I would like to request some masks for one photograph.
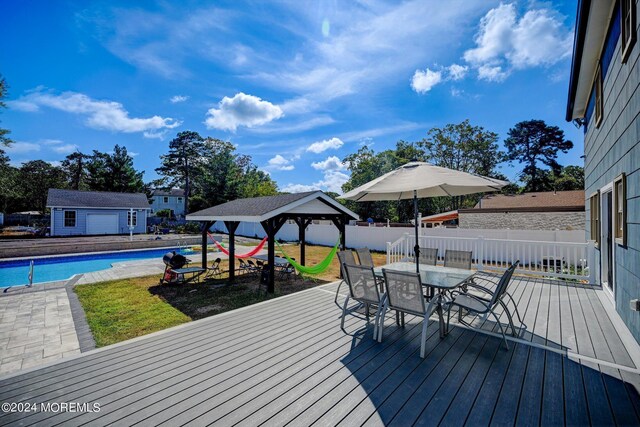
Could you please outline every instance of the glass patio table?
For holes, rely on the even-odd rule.
[[[472,278],[473,274],[471,270],[420,264],[420,277],[423,285],[435,291],[429,300],[427,312],[431,315],[434,308],[438,315],[439,321],[440,337],[446,336],[443,309],[443,305],[446,301],[446,293],[461,286]],[[413,262],[397,262],[374,268],[375,275],[379,277],[383,277],[382,269],[410,272],[415,272],[417,265]]]

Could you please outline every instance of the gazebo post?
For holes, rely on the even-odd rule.
[[[275,293],[275,237],[277,233],[285,222],[287,217],[277,216],[276,217],[270,218],[262,222],[261,223],[268,237],[268,252],[267,257],[268,273],[267,293]]]
[[[300,264],[304,267],[306,264],[306,239],[305,235],[307,226],[308,226],[313,222],[312,218],[296,217],[294,220],[298,226],[299,230],[300,252]]]
[[[202,268],[207,268],[207,259],[208,237],[208,229],[212,226],[214,222],[210,221],[202,221],[202,227],[201,254]]]
[[[229,282],[234,282],[235,278],[235,232],[239,224],[239,221],[224,221],[224,222],[229,234]]]
[[[340,216],[336,216],[332,218],[332,221],[338,229],[340,237],[340,249],[345,251],[346,247],[346,237],[345,233],[346,229],[345,229],[347,218],[344,214]]]

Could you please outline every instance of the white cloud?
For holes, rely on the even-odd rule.
[[[312,143],[311,145],[307,147],[306,151],[316,153],[320,153],[330,149],[338,149],[344,144],[342,140],[334,136],[333,138]]]
[[[486,64],[478,67],[478,78],[482,80],[492,81],[496,82],[500,82],[505,80],[509,73],[503,70],[501,66],[497,65],[493,66]]]
[[[62,154],[67,154],[71,153],[75,151],[79,148],[77,145],[73,144],[68,144],[62,145],[56,144],[55,146],[51,148],[51,150],[57,153]]]
[[[51,166],[55,167],[59,167],[63,164],[59,161],[53,160],[55,161],[47,161]]]
[[[283,192],[297,193],[318,190],[335,192],[339,194],[343,194],[341,186],[348,181],[349,177],[347,174],[337,171],[325,171],[323,179],[309,185],[301,184],[288,184],[282,188]]]
[[[563,25],[564,18],[555,11],[549,8],[530,9],[518,20],[515,4],[502,4],[487,13],[481,20],[478,32],[475,37],[476,47],[468,50],[464,54],[464,59],[478,71],[478,78],[491,81],[502,81],[509,75],[512,69],[522,69],[532,67],[552,65],[570,56],[572,47],[572,31]]]
[[[62,140],[54,139],[43,139],[39,141],[41,144],[48,145],[59,145],[63,143],[63,141]]]
[[[436,85],[442,81],[442,73],[439,71],[434,71],[428,68],[423,71],[417,69],[412,77],[411,86],[415,92],[423,94],[429,91]]]
[[[26,142],[15,142],[7,147],[2,147],[6,152],[12,154],[23,154],[36,152],[40,151],[41,148],[39,144]]]
[[[331,156],[322,161],[312,163],[311,165],[314,169],[323,171],[332,170],[336,171],[345,169],[346,165],[342,163],[342,161],[336,156]]]
[[[22,111],[38,111],[42,106],[74,114],[86,116],[86,125],[92,128],[127,133],[141,132],[175,128],[182,123],[171,118],[164,118],[156,115],[148,118],[131,118],[121,103],[110,101],[100,101],[94,100],[84,94],[72,92],[64,92],[58,95],[48,91],[37,90],[29,93],[18,99],[18,101],[22,107],[29,106]]]
[[[448,78],[455,81],[464,78],[468,70],[468,67],[457,64],[453,64],[448,67]]]
[[[176,96],[171,97],[170,100],[171,103],[179,103],[187,101],[189,98],[189,96],[176,95]]]
[[[291,164],[291,161],[283,157],[283,156],[279,154],[269,160],[267,168],[276,170],[285,171],[289,171],[294,169],[294,165]]]
[[[283,112],[280,107],[253,95],[248,95],[241,92],[236,94],[233,98],[225,97],[219,102],[218,108],[212,108],[208,110],[206,119],[204,123],[208,129],[214,129],[226,130],[235,132],[238,126],[252,127],[262,125],[283,116]]]

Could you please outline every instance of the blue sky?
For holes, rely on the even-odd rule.
[[[232,142],[274,178],[282,191],[302,191],[314,188],[336,191],[349,176],[340,160],[366,143],[377,151],[393,147],[398,140],[419,141],[431,127],[468,120],[506,137],[507,130],[520,120],[539,119],[561,127],[576,148],[560,157],[561,163],[582,165],[583,132],[564,120],[575,15],[575,2],[459,0],[444,1],[282,1],[274,2],[138,1],[62,1],[0,1],[3,26],[0,42],[0,71],[10,84],[8,108],[0,118],[16,143],[6,150],[15,164],[36,158],[56,162],[72,151],[111,150],[115,144],[127,146],[146,181],[155,180],[159,158],[177,132],[187,130]],[[502,171],[512,179],[520,168],[505,165]]]

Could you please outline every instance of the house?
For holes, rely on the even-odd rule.
[[[533,192],[513,195],[493,194],[484,196],[473,209],[460,209],[458,212],[460,228],[484,229],[515,229],[538,230],[580,230],[585,228],[585,203],[583,189],[574,191],[542,192]]]
[[[49,189],[46,206],[51,209],[51,217],[50,236],[128,234],[133,226],[133,233],[145,233],[147,228],[147,218],[150,207],[146,195],[142,193],[126,193],[83,191],[56,189]]]
[[[177,218],[185,216],[185,192],[181,189],[173,189],[167,190],[157,189],[152,192],[151,201],[151,213],[154,214],[161,210],[170,210],[171,216]]]
[[[426,228],[441,227],[457,227],[458,221],[458,213],[457,209],[452,211],[444,212],[437,214],[426,216],[421,218],[421,222],[422,226]]]
[[[578,4],[566,119],[584,127],[584,138],[587,238],[594,241],[597,248],[597,277],[616,310],[637,341],[640,341],[640,312],[636,302],[640,295],[640,118],[640,65],[638,61],[640,50],[637,41],[638,9],[637,0],[608,0],[590,1],[580,0]]]

